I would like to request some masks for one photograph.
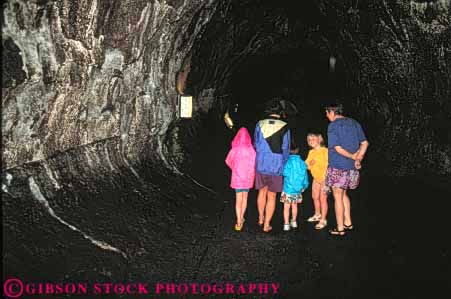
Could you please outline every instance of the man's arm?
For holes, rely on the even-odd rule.
[[[356,157],[355,162],[354,164],[356,169],[361,169],[361,161],[363,158],[369,145],[369,142],[365,140],[361,142],[359,149],[355,154]]]
[[[355,160],[359,162],[364,158],[366,152],[369,145],[369,143],[366,138],[362,128],[360,124],[358,123],[357,122],[357,127],[358,131],[357,132],[360,143],[359,149],[355,154]]]
[[[363,160],[364,157],[366,153],[367,149],[369,145],[369,143],[366,139],[364,142],[363,140],[360,144],[359,150],[355,153],[355,159],[353,160],[357,160],[359,161]]]
[[[334,147],[337,152],[338,153],[343,156],[347,158],[355,160],[355,154],[349,152],[340,146],[336,146]]]
[[[346,150],[340,146],[335,146],[335,150],[341,155],[350,159],[356,160],[360,160],[361,161],[363,159],[367,149],[369,145],[369,143],[367,140],[360,142],[360,146],[359,148],[355,153],[351,153]]]

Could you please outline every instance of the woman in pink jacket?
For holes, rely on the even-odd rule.
[[[249,189],[253,187],[255,175],[255,165],[256,153],[251,141],[250,134],[246,128],[242,127],[235,136],[232,142],[232,147],[227,156],[225,161],[232,171],[231,188],[235,189],[236,195],[236,207],[235,205],[237,221],[235,227],[235,231],[241,231],[244,221],[244,216],[246,209]]]

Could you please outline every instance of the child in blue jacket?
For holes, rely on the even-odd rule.
[[[302,202],[302,192],[307,188],[309,184],[307,170],[307,166],[301,158],[299,154],[299,149],[296,145],[292,143],[289,158],[284,168],[283,175],[284,177],[283,190],[280,201],[284,203],[284,222],[283,231],[289,231],[291,227],[294,229],[298,227],[296,222],[298,211],[297,204]],[[289,223],[290,210],[291,209],[291,220]]]

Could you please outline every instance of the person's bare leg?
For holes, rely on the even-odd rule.
[[[320,190],[320,198],[319,198],[321,210],[321,220],[327,220],[328,206],[327,197],[327,193],[322,190]]]
[[[342,231],[344,230],[344,222],[343,224],[344,218],[344,214],[343,193],[344,189],[334,187],[333,189],[333,193],[335,204],[335,209],[337,225],[337,230]]]
[[[290,203],[285,202],[284,205],[284,224],[289,224],[289,220],[290,208]]]
[[[292,220],[293,221],[297,221],[297,217],[298,211],[297,203],[291,203]]]
[[[266,199],[267,197],[268,187],[266,186],[260,189],[259,190],[259,191],[257,199],[257,204],[259,216],[259,224],[263,224],[264,219],[265,217],[264,213],[267,201]]]
[[[242,192],[237,192],[236,195],[236,203],[235,207],[236,217],[237,218],[236,222],[239,226],[241,222],[241,216],[242,210],[241,212],[242,200]]]
[[[320,199],[321,185],[316,182],[314,182],[312,186],[312,196],[314,207],[315,213],[313,214],[318,215],[320,215],[321,214]]]
[[[352,224],[351,213],[351,206],[349,197],[347,194],[347,190],[344,190],[343,192],[343,196],[344,214],[344,225],[349,226],[353,225]]]
[[[241,223],[245,222],[244,221],[244,216],[247,208],[248,192],[243,192],[242,195],[241,213],[240,215],[241,217]]]
[[[266,231],[270,230],[270,226],[271,220],[275,210],[275,204],[276,194],[275,192],[267,191],[267,199],[265,211],[264,228],[265,232]]]

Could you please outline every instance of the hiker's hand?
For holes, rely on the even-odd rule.
[[[310,166],[313,166],[315,164],[315,160],[311,160],[309,163]]]
[[[356,169],[358,170],[361,169],[362,165],[361,167],[361,160],[355,160],[355,164],[354,164]]]

